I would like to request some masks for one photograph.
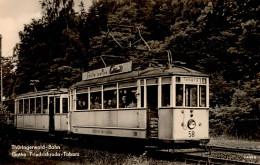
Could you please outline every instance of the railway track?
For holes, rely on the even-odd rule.
[[[162,150],[158,150],[157,152],[153,153],[151,157],[152,157],[156,159],[163,159],[167,160],[184,162],[194,164],[206,164],[208,165],[212,164],[217,165],[215,164],[223,165],[221,164],[250,165],[260,165],[260,157],[259,155],[260,151],[258,150],[242,149],[236,148],[232,148],[213,146],[208,146],[205,151],[205,148],[196,149],[191,151],[175,150],[170,151]],[[243,159],[238,160],[231,158],[225,158],[225,157],[226,152],[228,156],[229,155],[232,155],[231,157],[235,157],[237,156],[233,156],[234,154],[238,154],[241,158],[241,154],[245,154]],[[218,152],[220,151],[225,151],[221,153],[225,156],[222,157],[224,158],[216,156],[217,154],[213,152]]]
[[[256,163],[253,162],[257,159],[259,160],[260,158],[258,155],[260,155],[260,150],[249,149],[235,148],[229,147],[211,146],[207,146],[208,152],[208,155],[206,156],[202,156],[187,154],[185,156],[187,159],[187,161],[195,162],[198,160],[200,161],[197,163],[207,164],[236,164],[255,165],[260,164],[260,160]],[[239,154],[245,154],[244,159],[245,160],[247,158],[251,158],[251,161],[248,159],[245,161],[228,159],[224,158],[218,158],[211,156],[213,155],[215,155],[211,153],[214,151],[216,152],[221,151],[223,151],[230,154],[230,153]],[[207,151],[207,150],[203,150],[204,152]]]
[[[235,160],[226,159],[210,157],[211,156],[206,157],[208,156],[202,156],[190,155],[186,155],[185,153],[183,161],[184,159],[187,162],[199,164],[214,164],[214,165],[218,164],[220,165],[225,164],[248,165],[259,165],[259,163],[248,162]]]
[[[260,165],[259,163],[250,162],[234,160],[219,158],[215,158],[210,156],[193,155],[189,153],[175,152],[177,153],[171,152],[159,151],[155,153],[154,153],[151,155],[150,156],[156,159],[161,159],[173,161],[177,161],[194,164],[199,164],[204,165],[202,164],[209,165],[221,165],[225,164],[242,165]]]
[[[248,149],[234,148],[228,147],[212,146],[208,146],[208,149],[212,151],[212,150],[219,151],[233,152],[244,153],[259,155],[260,155],[260,150],[250,149]]]

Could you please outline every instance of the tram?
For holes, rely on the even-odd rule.
[[[194,145],[207,144],[209,141],[209,79],[207,75],[185,67],[172,64],[168,66],[161,65],[153,66],[143,69],[132,69],[132,62],[128,62],[82,73],[82,81],[73,85],[68,89],[55,89],[24,94],[20,96],[15,100],[16,124],[17,129],[25,130],[49,132],[59,132],[63,131],[78,136],[89,136],[93,137],[134,139],[143,141],[148,145],[166,146],[171,148],[177,145]]]
[[[152,141],[157,144],[167,144],[171,143],[186,144],[197,144],[209,142],[209,79],[207,75],[181,66],[159,66],[151,67],[141,70],[132,70],[132,62],[120,64],[83,73],[82,77],[82,81],[71,86],[69,90],[70,110],[70,114],[69,131],[75,134],[79,134],[120,137],[142,139],[148,142]]]
[[[68,100],[68,90],[64,88],[62,89],[53,89],[35,92],[26,93],[19,96],[15,99],[15,125],[17,129],[22,130],[26,130],[46,132],[52,132],[56,131],[63,132],[67,132],[68,128],[68,105],[69,107]]]

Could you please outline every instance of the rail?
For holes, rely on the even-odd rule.
[[[244,153],[248,153],[253,154],[260,155],[260,150],[253,149],[249,149],[235,148],[229,147],[213,146],[208,146],[210,150],[224,151],[229,152],[233,152]]]

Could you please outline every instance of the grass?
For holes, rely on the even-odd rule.
[[[209,139],[211,139],[209,143],[209,145],[213,145],[227,147],[241,148],[250,149],[256,149],[260,150],[260,141],[255,141],[242,139],[234,137],[226,136],[220,136],[218,137],[213,137]]]

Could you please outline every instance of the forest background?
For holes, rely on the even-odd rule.
[[[11,99],[20,94],[34,90],[30,80],[39,80],[36,86],[38,90],[67,87],[81,80],[81,73],[92,69],[96,69],[104,66],[102,60],[108,65],[132,60],[135,66],[144,67],[158,59],[167,59],[166,50],[170,50],[173,56],[173,60],[184,66],[206,73],[210,76],[210,134],[214,136],[225,135],[250,139],[260,139],[260,97],[259,42],[260,29],[259,18],[260,5],[259,0],[140,0],[136,1],[130,0],[102,0],[94,1],[88,12],[84,8],[84,2],[80,3],[80,12],[73,10],[74,0],[43,0],[38,3],[42,8],[42,19],[32,19],[31,23],[24,26],[24,30],[19,33],[20,41],[14,49],[12,58],[3,58],[4,90],[4,95],[7,99]]]

